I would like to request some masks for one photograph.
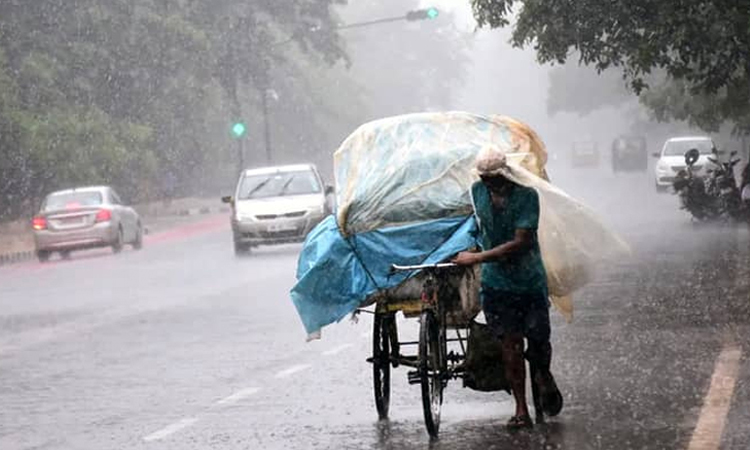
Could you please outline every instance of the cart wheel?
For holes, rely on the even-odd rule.
[[[390,394],[390,354],[389,335],[390,321],[394,319],[386,315],[376,313],[374,317],[373,342],[373,378],[375,402],[379,418],[382,420],[388,417]]]
[[[430,436],[434,438],[438,436],[441,408],[443,396],[443,386],[444,360],[441,349],[444,344],[444,336],[440,332],[440,328],[433,311],[427,310],[422,312],[420,319],[419,358],[419,367],[421,382],[422,402],[426,428]]]

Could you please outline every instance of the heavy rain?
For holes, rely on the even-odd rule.
[[[0,0],[0,450],[207,449],[309,449],[750,450],[750,8],[738,1],[483,0]]]

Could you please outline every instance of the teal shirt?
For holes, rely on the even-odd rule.
[[[476,182],[472,187],[472,195],[476,213],[479,223],[479,241],[484,251],[513,240],[517,229],[533,230],[535,238],[531,248],[518,254],[507,257],[498,261],[482,263],[482,287],[514,294],[527,295],[544,298],[548,302],[547,278],[536,234],[538,228],[540,211],[538,194],[534,189],[514,184],[506,201],[505,208],[499,209],[493,206],[489,190],[482,182]]]

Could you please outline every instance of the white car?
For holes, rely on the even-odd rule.
[[[654,157],[658,158],[655,170],[655,185],[657,192],[664,192],[671,187],[677,173],[681,170],[686,168],[685,153],[689,150],[694,148],[699,151],[700,157],[693,167],[694,171],[697,175],[705,175],[707,169],[713,165],[708,159],[715,147],[713,140],[709,137],[701,136],[693,136],[689,137],[676,137],[668,139],[664,144],[660,153],[654,153]]]
[[[332,211],[332,203],[329,199],[333,193],[333,188],[325,185],[316,167],[311,164],[268,167],[248,170],[241,173],[234,196],[221,198],[223,202],[232,204],[232,214],[231,221],[235,254],[239,255],[247,252],[253,246],[294,242],[302,242],[310,231]]]

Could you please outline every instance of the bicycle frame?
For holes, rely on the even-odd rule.
[[[404,266],[392,265],[391,270],[395,272],[406,271],[423,271],[425,276],[422,282],[420,309],[420,332],[418,341],[406,342],[399,341],[394,311],[388,309],[387,305],[381,303],[376,307],[375,314],[373,348],[373,357],[367,360],[373,363],[376,406],[381,419],[386,418],[388,413],[390,390],[390,367],[404,365],[415,369],[407,373],[409,384],[421,384],[423,408],[427,430],[431,436],[436,437],[439,429],[442,393],[449,380],[461,377],[463,373],[459,365],[465,358],[466,349],[465,342],[468,338],[468,329],[464,337],[456,327],[457,338],[447,338],[446,311],[440,296],[445,293],[445,284],[439,272],[459,266],[452,263],[439,263],[437,264]],[[418,353],[414,355],[401,355],[400,346],[418,346]],[[448,342],[458,342],[460,346],[460,353],[448,350]]]

